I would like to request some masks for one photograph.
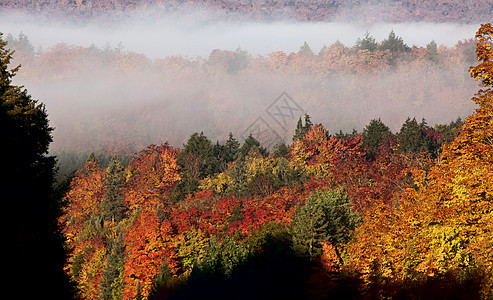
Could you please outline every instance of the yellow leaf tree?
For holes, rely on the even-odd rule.
[[[405,187],[398,197],[397,206],[378,205],[365,217],[365,222],[358,230],[355,242],[348,247],[348,265],[357,270],[365,283],[364,290],[373,296],[395,296],[396,289],[403,289],[411,282],[430,282],[434,280],[454,280],[458,284],[480,278],[479,288],[474,290],[483,298],[491,298],[493,294],[493,132],[493,92],[492,88],[493,60],[492,42],[493,30],[490,24],[481,26],[476,35],[478,42],[476,51],[479,65],[470,69],[471,75],[482,84],[482,88],[472,100],[479,106],[473,115],[467,118],[464,125],[454,141],[443,146],[439,163],[431,166],[428,170],[409,169],[414,178],[414,184]],[[470,293],[467,297],[476,297]],[[378,291],[371,290],[376,286]]]

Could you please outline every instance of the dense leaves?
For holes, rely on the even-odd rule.
[[[67,206],[60,220],[70,253],[65,269],[76,284],[81,298],[231,298],[318,298],[349,296],[357,298],[428,298],[453,297],[490,299],[493,294],[492,204],[493,200],[493,117],[491,71],[491,25],[483,25],[478,32],[478,67],[471,68],[471,75],[481,82],[482,88],[472,100],[478,105],[477,111],[464,121],[458,120],[446,125],[428,126],[425,120],[407,119],[396,135],[380,120],[373,119],[361,133],[331,135],[321,124],[312,125],[309,117],[300,122],[291,145],[286,145],[285,155],[271,155],[251,136],[241,145],[231,134],[226,142],[213,144],[204,134],[193,134],[181,150],[165,145],[152,145],[134,156],[127,167],[122,167],[116,158],[103,170],[92,155],[74,178],[65,197]],[[390,34],[388,43],[400,46],[400,39]],[[406,47],[396,51],[406,53]],[[173,196],[179,190],[181,197]]]

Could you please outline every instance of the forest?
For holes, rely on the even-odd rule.
[[[275,20],[288,19],[305,22],[336,21],[373,23],[378,22],[433,22],[472,23],[489,21],[493,12],[493,8],[489,0],[481,1],[469,0],[459,1],[437,0],[424,1],[418,0],[310,0],[296,1],[255,1],[233,0],[207,1],[189,0],[147,0],[143,1],[125,0],[43,0],[39,1],[25,0],[5,0],[0,3],[0,10],[7,11],[11,14],[17,13],[22,14],[28,13],[45,15],[48,20],[56,19],[64,21],[70,19],[85,22],[89,19],[97,20],[110,19],[116,20],[129,12],[140,14],[144,18],[157,14],[173,12],[187,12],[199,10],[207,10],[211,12],[217,17],[233,20],[250,19],[271,21]]]
[[[116,155],[104,169],[92,154],[71,181],[70,188],[64,199],[66,205],[59,220],[70,251],[66,269],[82,298],[150,299],[229,298],[301,298],[320,299],[330,297],[359,298],[491,298],[491,265],[492,135],[492,27],[488,24],[481,27],[476,36],[478,65],[470,68],[471,76],[481,83],[482,88],[472,100],[479,107],[470,117],[430,128],[424,121],[408,118],[395,135],[380,119],[373,119],[361,132],[330,134],[321,124],[313,124],[309,114],[299,119],[290,145],[277,144],[270,153],[251,135],[241,144],[231,133],[225,143],[214,143],[203,133],[193,133],[181,149],[166,144],[150,146],[134,155],[125,168]]]
[[[491,23],[492,1],[348,0],[260,1],[134,0],[0,0],[0,18],[30,19],[41,27],[54,21],[65,26],[117,26],[123,19],[133,25],[171,17],[196,18],[200,26],[222,20],[229,25],[293,22],[297,25],[320,22],[350,22],[357,24],[423,22],[441,24],[481,25],[475,35],[448,46],[431,40],[422,45],[409,45],[393,30],[379,41],[368,31],[351,46],[337,41],[316,49],[306,42],[296,51],[279,50],[264,54],[250,53],[242,47],[212,50],[207,56],[166,55],[155,57],[125,49],[125,45],[81,46],[62,42],[45,48],[34,44],[25,33],[0,35],[0,156],[4,158],[0,184],[6,272],[4,284],[18,299],[276,299],[493,299],[493,30]],[[282,113],[283,104],[290,109],[291,116]],[[164,39],[169,43],[177,42],[172,34]]]
[[[356,299],[490,299],[493,295],[493,129],[493,26],[484,23],[478,30],[473,40],[450,49],[438,49],[432,44],[422,49],[406,47],[392,32],[387,40],[377,44],[369,35],[359,40],[353,49],[334,44],[316,55],[304,47],[296,54],[257,59],[266,68],[281,68],[286,72],[295,72],[309,64],[314,72],[326,67],[334,77],[339,72],[372,74],[371,63],[383,68],[398,68],[395,62],[435,67],[447,60],[461,60],[468,47],[474,45],[476,58],[469,69],[470,81],[480,85],[471,99],[475,110],[463,120],[459,118],[445,124],[428,125],[425,119],[406,118],[398,130],[393,130],[379,118],[372,119],[361,131],[331,132],[311,114],[300,115],[290,137],[268,149],[251,134],[243,141],[230,132],[221,143],[201,131],[192,133],[181,146],[167,142],[143,147],[130,157],[122,157],[119,149],[103,166],[94,153],[89,155],[81,169],[54,188],[56,179],[56,157],[49,153],[53,130],[44,104],[32,99],[24,87],[15,85],[13,77],[34,76],[37,62],[43,62],[44,53],[30,57],[36,62],[26,69],[11,67],[15,54],[0,37],[0,133],[7,146],[0,148],[7,177],[0,184],[0,191],[5,197],[7,238],[12,241],[7,254],[15,264],[6,283],[22,298],[44,295],[90,299],[182,299],[205,298],[265,299],[270,298],[309,299],[343,298]],[[204,62],[177,61],[185,67],[210,66],[216,61],[219,74],[238,73],[237,52],[216,51]],[[67,68],[61,51],[57,54],[62,58],[44,66],[66,68],[68,77],[75,68]],[[58,46],[65,51],[108,53],[97,49]],[[9,36],[12,45],[26,40]],[[336,63],[339,67],[318,63],[326,60]],[[440,55],[460,52],[459,58]],[[128,67],[125,59],[114,65]],[[115,57],[127,57],[116,52]]]

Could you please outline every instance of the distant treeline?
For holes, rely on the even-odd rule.
[[[121,0],[100,0],[72,1],[67,0],[39,1],[23,0],[19,1],[0,1],[0,10],[5,11],[27,12],[44,15],[52,19],[83,22],[96,19],[120,18],[125,14],[132,12],[143,17],[155,17],[163,13],[185,13],[200,10],[208,12],[212,17],[236,20],[245,18],[259,20],[284,20],[289,19],[301,21],[354,21],[364,23],[387,22],[438,22],[469,23],[488,22],[493,11],[491,3],[487,1],[478,1],[470,0],[451,3],[445,0],[422,1],[418,0],[365,0],[361,1],[329,0],[285,1],[246,1],[238,0],[230,1],[226,0],[216,1],[209,0],[205,1],[191,0],[182,1],[176,0],[149,0],[143,1]]]
[[[475,105],[466,99],[476,88],[476,83],[468,79],[465,70],[476,61],[474,57],[475,40],[460,41],[453,47],[438,45],[432,41],[425,47],[408,46],[395,32],[390,32],[386,39],[377,42],[369,32],[350,47],[337,42],[314,52],[307,43],[301,45],[298,52],[288,53],[277,51],[264,56],[254,56],[239,48],[234,51],[214,49],[207,58],[193,58],[174,56],[154,59],[117,47],[104,48],[59,44],[47,49],[35,49],[25,34],[14,37],[7,34],[7,42],[17,52],[13,64],[23,64],[17,76],[34,94],[44,98],[50,110],[50,118],[55,130],[51,150],[55,152],[71,151],[82,152],[133,153],[149,144],[158,144],[167,141],[172,145],[182,145],[198,127],[212,140],[225,141],[231,131],[237,138],[284,90],[316,120],[334,132],[360,130],[373,118],[381,118],[392,130],[397,131],[408,116],[414,116],[419,120],[424,118],[431,123],[447,123],[459,116],[464,118],[473,111]],[[287,128],[274,128],[283,140],[288,140],[297,120],[293,118]],[[268,122],[269,116],[261,115]]]

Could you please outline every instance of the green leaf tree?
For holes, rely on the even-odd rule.
[[[350,236],[352,232],[356,227],[359,221],[357,214],[352,211],[350,199],[344,191],[339,189],[334,190],[322,189],[322,190],[314,192],[309,196],[303,206],[298,207],[293,217],[292,229],[293,235],[293,248],[300,254],[308,257],[312,260],[322,253],[322,245],[324,241],[328,241],[335,247],[337,253],[339,246],[349,241]]]

